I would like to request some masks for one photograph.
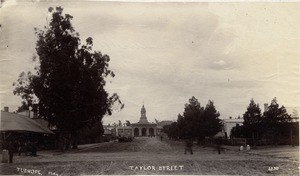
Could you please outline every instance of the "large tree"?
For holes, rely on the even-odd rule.
[[[209,101],[205,108],[201,106],[198,100],[194,96],[189,99],[189,102],[185,104],[183,115],[179,114],[178,117],[177,122],[172,123],[172,125],[167,126],[163,129],[168,135],[169,137],[182,139],[187,138],[197,138],[198,144],[206,137],[213,137],[217,133],[222,130],[222,124],[219,118],[220,114],[215,108],[213,101],[209,100]]]
[[[178,114],[177,122],[177,126],[176,128],[178,129],[175,129],[179,132],[177,132],[178,136],[178,138],[183,139],[185,136],[185,131],[184,129],[185,125],[185,121],[184,117],[180,114]]]
[[[184,124],[183,127],[180,127],[181,130],[184,130],[184,136],[187,137],[192,137],[197,138],[198,142],[198,145],[207,135],[207,137],[211,137],[217,133],[218,132],[222,130],[222,126],[221,121],[219,118],[220,114],[219,113],[215,108],[213,101],[209,100],[209,101],[205,108],[201,106],[198,100],[194,97],[192,97],[186,105],[184,110],[182,122],[181,123]],[[178,124],[180,124],[180,121],[178,119]]]
[[[203,106],[202,108],[198,100],[197,100],[194,96],[189,99],[189,103],[185,104],[184,112],[183,113],[184,121],[184,125],[183,129],[184,131],[184,135],[187,137],[198,137],[201,132],[201,126],[199,129],[199,124],[201,124],[203,111]]]
[[[75,134],[81,129],[87,126],[91,126],[100,122],[105,114],[111,115],[112,111],[112,105],[116,102],[121,103],[117,94],[110,96],[104,88],[106,83],[105,78],[109,76],[114,77],[114,73],[108,68],[110,59],[108,55],[103,55],[101,52],[92,50],[94,40],[90,37],[86,39],[82,45],[78,33],[76,33],[71,23],[73,17],[68,14],[63,14],[63,8],[59,7],[53,8],[51,6],[48,10],[52,14],[52,18],[47,26],[43,30],[35,29],[38,39],[36,45],[36,49],[39,63],[35,74],[22,74],[15,85],[14,93],[21,96],[28,106],[32,105],[34,97],[38,100],[39,116],[48,120],[50,125],[56,126],[62,133]]]
[[[291,121],[291,115],[288,114],[285,107],[283,106],[279,107],[279,105],[277,101],[276,96],[271,102],[270,107],[269,105],[266,112],[264,112],[264,122],[269,125],[280,123],[289,122]]]
[[[262,128],[262,120],[261,109],[259,108],[259,104],[256,104],[253,99],[251,99],[248,108],[247,106],[247,111],[243,114],[243,118],[244,120],[243,124],[246,137],[250,137],[254,138],[256,135],[256,138],[258,138],[260,133],[263,129]]]
[[[247,110],[243,115],[244,120],[243,125],[249,125],[254,124],[260,122],[261,122],[261,109],[259,108],[259,104],[256,104],[252,98],[250,101],[249,107],[248,105]]]
[[[203,129],[205,136],[213,137],[215,134],[222,130],[222,124],[220,119],[219,118],[220,114],[216,109],[214,105],[213,101],[209,100],[207,105],[206,106],[204,110],[203,119]]]
[[[288,114],[285,107],[283,106],[280,107],[277,101],[276,96],[271,102],[271,103],[268,107],[266,112],[264,112],[263,117],[263,122],[262,120],[263,127],[265,130],[265,134],[266,138],[271,138],[274,145],[277,141],[276,139],[281,136],[284,135],[284,128],[281,128],[286,124],[291,122],[291,115]]]

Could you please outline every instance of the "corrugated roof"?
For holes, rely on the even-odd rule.
[[[0,131],[24,131],[31,132],[44,133],[55,134],[48,128],[44,127],[40,124],[29,118],[23,115],[2,111],[1,110],[1,115],[0,120],[1,124],[0,125]]]

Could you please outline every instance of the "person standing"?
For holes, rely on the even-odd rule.
[[[29,152],[29,156],[33,156],[32,152],[33,142],[31,141],[28,142],[27,151]]]
[[[36,157],[37,155],[37,141],[35,141],[32,143],[31,150],[31,156],[32,156]]]
[[[9,161],[9,163],[13,163],[13,159],[14,147],[14,142],[13,141],[9,141],[8,146]]]
[[[25,141],[24,146],[24,151],[26,157],[28,154],[28,148],[29,142],[27,141]]]
[[[22,141],[18,141],[18,154],[20,157],[23,150],[23,142]]]

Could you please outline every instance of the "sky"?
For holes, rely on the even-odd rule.
[[[253,97],[263,110],[263,103],[270,103],[275,96],[279,104],[287,107],[300,107],[300,62],[299,58],[300,54],[300,20],[300,3],[145,3],[127,3],[84,1],[63,2],[31,1],[12,1],[0,7],[0,92],[1,110],[5,106],[9,106],[10,111],[15,111],[20,104],[21,99],[13,94],[13,83],[21,72],[33,70],[35,64],[32,60],[32,56],[36,54],[35,47],[36,37],[34,33],[34,27],[43,28],[50,19],[48,7],[62,6],[65,13],[73,15],[72,24],[83,42],[88,36],[94,39],[94,49],[110,56],[110,67],[116,75],[113,79],[108,79],[106,88],[108,92],[118,94],[125,106],[121,111],[116,105],[113,115],[103,117],[104,124],[128,120],[133,123],[139,120],[141,107],[144,103],[147,113],[148,120],[153,123],[155,118],[159,120],[176,120],[179,113],[183,113],[185,105],[192,96],[196,97],[202,106],[206,106],[208,100],[213,100],[216,108],[220,113],[220,119],[242,116]]]

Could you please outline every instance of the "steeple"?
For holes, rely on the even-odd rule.
[[[144,104],[141,109],[141,117],[147,118],[146,117],[146,110],[144,106]]]
[[[141,115],[140,119],[138,123],[149,123],[146,116],[146,110],[144,106],[144,103],[141,109]]]

